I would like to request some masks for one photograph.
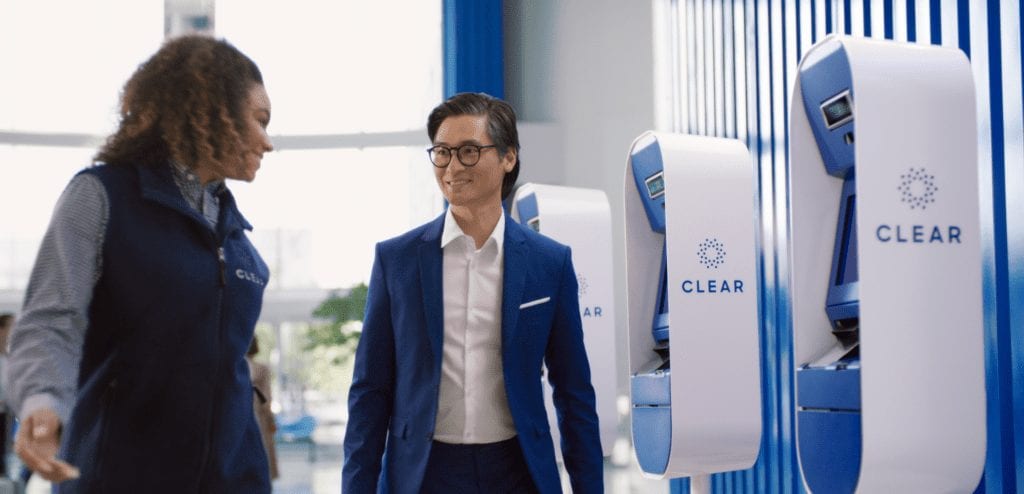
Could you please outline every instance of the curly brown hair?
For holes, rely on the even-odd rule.
[[[192,168],[205,166],[218,170],[226,157],[241,155],[241,134],[244,128],[243,111],[253,84],[263,85],[262,73],[253,61],[228,42],[203,35],[188,35],[168,40],[157,53],[140,65],[125,85],[121,94],[119,128],[107,140],[95,157],[96,161],[112,164],[165,164],[170,160]]]

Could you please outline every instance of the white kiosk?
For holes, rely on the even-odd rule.
[[[555,240],[572,248],[573,264],[577,275],[580,310],[586,348],[596,397],[596,406],[600,424],[600,438],[604,457],[611,454],[617,432],[618,418],[616,403],[617,374],[615,336],[615,318],[613,292],[611,214],[607,196],[599,190],[526,183],[517,188],[511,209],[512,218]],[[552,388],[544,379],[545,397],[550,423],[557,424],[552,399]],[[551,427],[557,458],[561,459],[558,427]]]
[[[790,106],[790,252],[798,453],[805,487],[815,493],[880,492],[972,492],[984,466],[986,441],[977,149],[974,84],[968,60],[961,52],[947,48],[830,36],[811,49],[801,63]]]
[[[633,439],[638,462],[645,475],[654,478],[691,477],[693,491],[707,490],[709,474],[751,467],[758,456],[762,427],[755,244],[756,216],[752,159],[746,147],[737,140],[663,133],[645,132],[632,143],[625,175],[625,221],[628,292],[628,323]]]

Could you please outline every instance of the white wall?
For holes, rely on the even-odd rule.
[[[625,349],[625,288],[623,225],[623,183],[627,151],[634,137],[655,126],[652,2],[611,0],[505,0],[505,97],[517,110],[521,122],[522,166],[519,182],[534,182],[600,189],[607,194],[612,207],[615,269],[616,324],[620,348]],[[619,388],[622,393],[629,393],[624,350],[620,356]]]

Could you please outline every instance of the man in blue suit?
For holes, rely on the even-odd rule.
[[[562,491],[541,387],[542,365],[546,364],[556,406],[564,461],[575,493],[603,493],[603,469],[598,420],[579,314],[577,284],[569,248],[523,227],[506,216],[500,203],[510,192],[519,171],[519,144],[514,110],[503,101],[481,93],[461,93],[434,108],[428,119],[428,133],[433,145],[428,151],[438,184],[450,205],[445,214],[426,224],[376,246],[362,335],[357,349],[344,448],[343,493],[553,493]]]

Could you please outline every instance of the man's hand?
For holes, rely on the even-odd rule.
[[[74,466],[56,459],[60,441],[61,422],[55,412],[47,407],[34,412],[23,419],[19,426],[15,442],[15,451],[23,463],[29,468],[49,481],[58,483],[67,480],[79,478],[79,470]]]

